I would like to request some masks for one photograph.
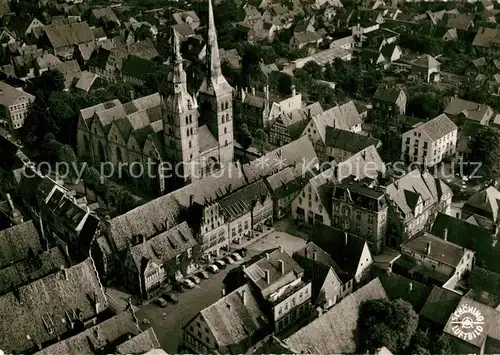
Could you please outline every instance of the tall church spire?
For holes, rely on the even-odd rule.
[[[208,31],[206,53],[208,71],[207,76],[212,78],[216,78],[222,76],[217,38],[213,11],[212,0],[208,0]]]
[[[172,41],[172,47],[173,51],[172,56],[172,66],[173,64],[172,77],[168,79],[170,79],[173,86],[173,94],[179,93],[183,91],[187,91],[187,77],[183,67],[183,60],[181,54],[180,44],[179,37],[177,31],[173,28]]]

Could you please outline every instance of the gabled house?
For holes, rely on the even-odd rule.
[[[466,31],[474,27],[473,15],[455,14],[445,13],[439,25],[448,28],[454,28],[462,31]]]
[[[190,26],[192,30],[196,30],[200,25],[200,20],[195,11],[185,11],[183,12],[179,12],[172,14],[172,17],[176,23],[177,24],[186,24]]]
[[[491,231],[493,235],[497,235],[498,231],[498,224],[500,220],[499,208],[500,204],[500,192],[493,185],[485,189],[480,191],[475,194],[462,206],[461,215],[462,219],[472,222]]]
[[[432,290],[427,299],[420,313],[419,322],[424,328],[430,328],[436,331],[441,332],[445,327],[449,317],[454,312],[462,297],[463,296],[451,290],[439,286],[433,285]]]
[[[197,267],[200,255],[198,244],[193,236],[193,232],[186,222],[184,222],[148,240],[140,241],[127,249],[125,259],[123,262],[123,275],[125,283],[130,290],[140,295],[144,298],[149,298],[161,291],[163,284],[171,280],[175,280],[194,271]]]
[[[500,28],[496,28],[480,27],[477,31],[476,35],[472,43],[473,46],[484,47],[488,48],[500,44]]]
[[[49,25],[44,27],[44,38],[51,53],[57,56],[63,60],[68,60],[72,59],[75,52],[75,46],[86,44],[94,43],[94,36],[92,31],[86,22],[80,22],[66,25]]]
[[[393,62],[400,59],[403,53],[401,48],[397,44],[393,43],[389,44],[387,44],[382,47],[381,52],[381,53],[388,62]]]
[[[301,353],[334,354],[351,354],[356,353],[358,346],[354,335],[356,330],[360,305],[365,301],[383,299],[388,299],[382,285],[378,279],[375,279],[370,282],[345,298],[334,307],[319,317],[284,340],[291,353],[297,354]]]
[[[404,115],[406,111],[407,96],[403,89],[401,89],[394,87],[390,87],[386,84],[380,84],[377,89],[374,95],[373,100],[373,108],[383,113],[388,114]]]
[[[459,98],[453,97],[446,107],[444,113],[454,120],[460,125],[467,120],[472,120],[477,122],[483,125],[488,125],[490,120],[494,113],[493,109],[488,105],[476,103],[471,101],[464,100]]]
[[[448,212],[450,208],[453,194],[452,190],[441,180],[432,176],[427,171],[422,173],[418,170],[413,170],[402,177],[394,181],[385,187],[385,192],[388,198],[390,204],[389,217],[387,231],[387,245],[392,248],[398,248],[400,244],[411,238],[432,224],[438,212]]]
[[[428,83],[433,82],[440,82],[440,67],[441,63],[431,56],[432,55],[425,54],[414,59],[409,62],[412,69],[412,74],[418,78],[423,80]]]
[[[307,45],[312,45],[316,47],[319,45],[322,40],[322,38],[316,31],[312,31],[310,32],[298,32],[294,33],[294,34],[290,40],[289,44],[291,48],[299,49],[299,50],[303,48]]]
[[[382,146],[380,140],[367,136],[327,126],[326,129],[325,139],[326,153],[329,161],[335,161],[340,162],[345,160],[371,146],[373,146],[377,149]]]
[[[213,353],[219,351],[226,354],[239,354],[243,353],[263,339],[269,326],[269,322],[261,308],[249,285],[246,284],[224,296],[218,301],[202,310],[183,327],[183,347],[194,353]]]

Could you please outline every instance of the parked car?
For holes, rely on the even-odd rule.
[[[186,287],[190,289],[194,288],[196,286],[195,283],[188,279],[183,279],[182,281],[181,279],[181,284]]]
[[[243,260],[243,257],[239,254],[236,252],[235,252],[231,254],[231,259],[232,257],[235,261],[239,261]]]
[[[186,291],[186,288],[182,285],[184,284],[178,283],[177,282],[174,286],[174,289],[177,291],[182,293]]]
[[[225,256],[221,259],[227,264],[234,264],[235,261],[228,255]]]
[[[177,304],[179,302],[178,298],[175,294],[171,292],[168,292],[163,295],[163,297],[164,299],[174,304]]]
[[[224,269],[226,267],[226,263],[222,260],[215,260],[214,263],[214,265],[218,267],[220,269]]]
[[[163,298],[162,299],[161,297],[157,299],[153,302],[157,305],[163,308],[167,307],[168,305],[167,301]]]
[[[243,258],[246,257],[247,253],[247,249],[246,248],[243,248],[236,250],[236,254],[237,253],[243,257]]]
[[[201,281],[200,278],[194,275],[191,275],[187,277],[187,280],[189,280],[196,284],[200,284]]]
[[[214,264],[211,264],[207,266],[206,270],[214,274],[218,273],[219,272],[219,268]]]
[[[209,274],[205,271],[200,271],[195,275],[197,276],[201,279],[207,279],[209,278]]]

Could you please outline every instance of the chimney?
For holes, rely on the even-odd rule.
[[[413,288],[413,284],[411,281],[409,284],[409,292],[411,293]]]
[[[7,192],[6,196],[9,207],[13,213],[15,210],[15,208],[10,194],[8,193]]]
[[[349,233],[345,232],[345,245],[349,244],[348,243],[348,234]]]
[[[488,203],[489,201],[488,194],[485,190],[485,199],[484,203]]]
[[[65,265],[61,265],[61,267],[60,268],[63,273],[64,277],[66,281],[70,278],[68,276],[67,269],[63,266]]]
[[[284,252],[283,246],[281,244],[279,247],[279,252],[282,253]]]
[[[431,241],[427,242],[427,247],[426,251],[427,255],[430,255],[431,249],[431,242],[429,242]]]
[[[265,271],[265,275],[267,284],[270,284],[271,280],[270,279],[270,271],[268,270],[263,270]]]
[[[318,260],[317,259],[317,253],[315,250],[313,253],[313,257],[312,255],[314,261]]]
[[[244,289],[242,292],[242,297],[243,305],[245,305],[246,307],[247,303],[247,297],[246,292]]]
[[[270,254],[268,253],[266,253],[266,259],[269,260],[270,258]]]
[[[256,87],[251,87],[251,91],[252,95],[256,96],[254,95],[256,95],[255,88]]]
[[[190,195],[189,198],[189,206],[191,207],[193,204],[194,199],[194,195]]]
[[[285,265],[283,260],[279,260],[278,262],[280,267],[280,271],[282,275],[285,273]]]
[[[223,285],[221,288],[221,297],[224,297],[226,294],[225,288]]]
[[[448,235],[448,228],[445,228],[443,232],[443,238],[446,242],[447,241]]]
[[[291,86],[292,96],[296,96],[296,90],[295,85],[293,85]]]

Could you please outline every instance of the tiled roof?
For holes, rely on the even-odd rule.
[[[488,105],[480,104],[470,101],[465,100],[458,98],[453,97],[446,107],[444,113],[455,116],[461,114],[459,113],[464,113],[467,118],[471,120],[481,121],[485,116],[490,108]]]
[[[465,253],[464,248],[461,247],[455,244],[441,239],[428,233],[425,233],[413,238],[401,245],[401,248],[409,249],[411,251],[423,255],[431,259],[453,267],[459,266],[458,265]],[[427,249],[430,244],[430,253]]]
[[[288,167],[283,170],[265,178],[269,189],[274,197],[278,199],[285,196],[292,195],[297,191],[301,190],[307,183],[312,176],[313,175],[307,174],[302,174],[301,167]]]
[[[424,68],[429,69],[437,68],[440,66],[440,62],[436,60],[433,56],[426,54],[423,55],[411,61],[411,64],[415,66]]]
[[[240,343],[246,340],[250,340],[255,333],[267,326],[268,322],[253,295],[249,286],[245,284],[203,310],[200,313],[215,338],[216,344],[220,347],[224,347]]]
[[[1,81],[0,84],[0,105],[7,107],[12,104],[16,104],[16,100],[18,100],[23,97],[30,98],[34,100],[34,96],[21,90],[15,88]]]
[[[300,353],[321,354],[344,354],[356,352],[356,344],[354,333],[357,327],[358,314],[360,305],[363,301],[387,298],[386,294],[379,279],[375,279],[348,296],[342,300],[330,310],[315,320],[299,330],[285,340],[285,342],[296,354]]]
[[[462,296],[450,290],[442,288],[434,285],[433,288],[425,303],[420,315],[440,326],[444,327],[449,317],[454,311]]]
[[[57,271],[62,267],[68,267],[67,262],[64,256],[61,252],[59,248],[53,248],[36,255],[36,253],[29,255],[23,260],[0,269],[0,294],[6,293],[50,274]]]
[[[269,296],[279,288],[299,278],[299,275],[303,274],[304,270],[283,250],[277,248],[263,257],[259,260],[245,267],[243,271],[246,274],[250,281],[258,287],[265,298]],[[269,280],[266,279],[266,271],[269,271]],[[283,264],[283,269],[281,268],[280,264]]]
[[[127,354],[143,354],[154,349],[160,349],[160,344],[155,333],[154,329],[151,327],[144,331],[128,340],[116,347],[117,353],[126,355]]]
[[[266,198],[270,194],[263,179],[245,186],[231,193],[227,196],[220,200],[219,204],[226,216],[226,220],[230,221],[251,210],[256,202]]]
[[[444,114],[440,114],[440,115],[422,124],[418,125],[410,131],[414,132],[418,132],[426,136],[432,140],[432,141],[436,141],[448,134],[458,130],[458,128],[449,117]]]
[[[123,339],[140,334],[140,329],[137,323],[137,319],[133,316],[131,312],[127,310],[115,316],[81,332],[74,336],[63,340],[36,353],[38,355],[44,354],[49,355],[82,354],[97,354],[103,352],[110,353],[114,353],[115,349],[113,345]],[[142,350],[146,351],[152,348]]]
[[[92,42],[94,39],[93,33],[90,28],[86,22],[81,22],[65,25],[53,25],[45,26],[44,30],[51,44],[54,49],[58,49],[75,45],[88,42]]]
[[[349,152],[353,153],[357,153],[371,145],[377,147],[380,142],[378,139],[362,135],[348,131],[334,128],[332,127],[326,127],[326,135],[325,142],[326,146],[343,150]]]
[[[191,229],[186,222],[182,222],[182,223],[144,242],[141,240],[134,242],[139,243],[131,247],[131,254],[136,266],[138,273],[143,274],[145,265],[143,264],[144,260],[155,263],[158,265],[162,264],[166,261],[170,260],[178,255],[183,253],[197,245]]]
[[[489,47],[493,44],[497,44],[500,43],[500,28],[494,28],[480,27],[477,32],[475,37],[472,43],[474,46]]]
[[[0,342],[4,351],[8,353],[16,352],[21,353],[28,352],[38,344],[53,340],[71,330],[70,323],[81,313],[80,319],[88,320],[96,315],[96,302],[100,304],[100,313],[107,307],[107,302],[95,269],[93,262],[91,258],[66,270],[48,276],[0,297],[0,312],[2,316],[2,328],[0,332]]]
[[[293,37],[294,37],[298,44],[306,44],[314,42],[321,40],[321,36],[316,32],[314,31],[312,32],[300,32],[294,33]]]
[[[469,278],[469,282],[472,288],[476,290],[483,290],[490,293],[500,296],[500,274],[499,274],[477,266],[475,266],[472,270]]]
[[[42,251],[42,248],[39,235],[33,221],[28,221],[1,231],[0,232],[0,269],[27,258],[30,250],[35,254],[37,254]]]
[[[299,264],[302,267],[306,270],[306,274],[309,273],[307,276],[314,277],[311,273],[318,271],[318,265],[322,265],[327,267],[327,269],[332,268],[337,276],[342,282],[346,282],[349,280],[349,276],[344,272],[330,255],[313,242],[308,242],[304,247],[296,251],[293,255],[293,257]],[[326,278],[326,272],[320,270],[323,274]]]
[[[416,313],[420,313],[427,299],[431,292],[431,287],[428,286],[395,273],[386,273],[379,276],[379,278],[387,294],[388,298],[392,300],[401,299],[411,303]]]
[[[356,274],[361,256],[366,243],[363,239],[349,233],[321,224],[315,224],[309,240],[313,242],[325,251],[330,254],[333,259],[344,273],[345,272],[351,279]]]
[[[491,186],[487,188],[478,192],[474,195],[465,203],[463,208],[474,213],[485,217],[490,219],[494,222],[498,221],[500,216],[499,212],[500,196],[500,192],[495,187]]]
[[[375,93],[373,98],[376,100],[382,101],[395,104],[402,90],[398,88],[392,86],[388,86],[385,84],[380,84],[377,89]]]

